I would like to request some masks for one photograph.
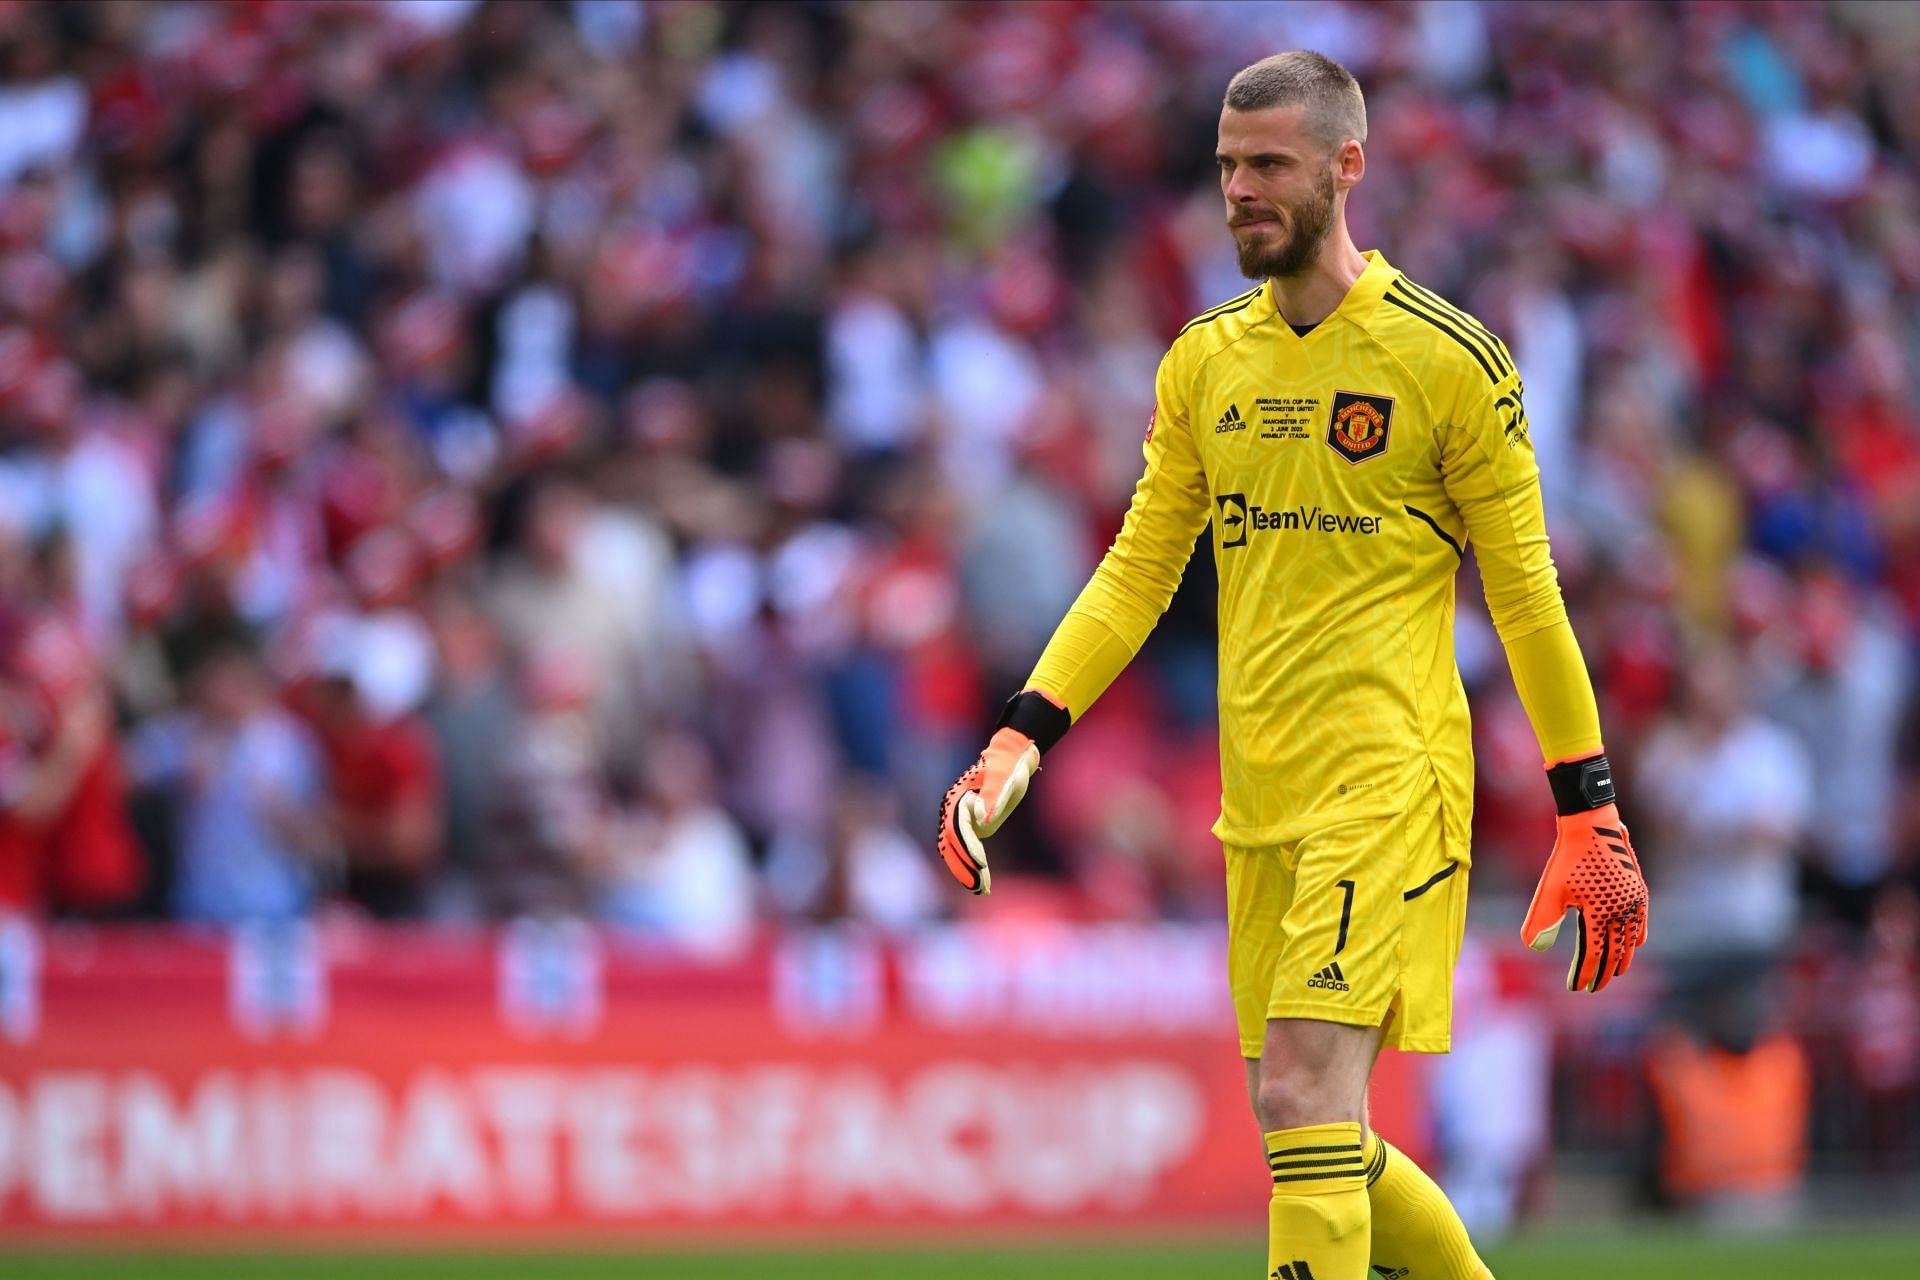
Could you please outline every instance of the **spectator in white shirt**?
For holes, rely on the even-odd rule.
[[[1797,740],[1782,727],[1746,706],[1747,674],[1736,651],[1713,645],[1694,655],[1688,665],[1680,707],[1650,737],[1633,790],[1657,905],[1651,936],[1670,955],[1703,958],[1744,953],[1761,957],[1778,955],[1790,942],[1795,923],[1797,856],[1812,806],[1813,764]]]

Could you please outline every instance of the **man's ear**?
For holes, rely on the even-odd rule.
[[[1341,145],[1334,156],[1334,174],[1337,186],[1343,190],[1356,185],[1363,179],[1366,167],[1364,149],[1357,140],[1349,139]]]

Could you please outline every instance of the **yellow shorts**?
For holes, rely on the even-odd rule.
[[[1439,796],[1427,789],[1406,814],[1336,823],[1283,845],[1225,849],[1229,931],[1229,972],[1243,1056],[1260,1057],[1268,1018],[1300,1018],[1376,1027],[1392,1015],[1384,1043],[1409,1051],[1444,1054],[1450,1047],[1452,976],[1463,938],[1468,872],[1465,863],[1447,860]]]

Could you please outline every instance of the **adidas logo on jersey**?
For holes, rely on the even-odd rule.
[[[1308,1263],[1303,1260],[1296,1260],[1291,1263],[1278,1264],[1270,1273],[1269,1280],[1315,1280]]]
[[[1226,433],[1244,430],[1246,425],[1236,404],[1230,403],[1229,407],[1221,416],[1216,425],[1216,433]]]
[[[1315,975],[1309,978],[1306,983],[1307,987],[1344,992],[1350,991],[1351,987],[1345,979],[1338,963],[1334,962],[1325,967]]]

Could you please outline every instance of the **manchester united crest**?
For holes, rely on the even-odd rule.
[[[1388,445],[1394,397],[1338,391],[1333,398],[1326,442],[1352,465],[1385,452]]]

